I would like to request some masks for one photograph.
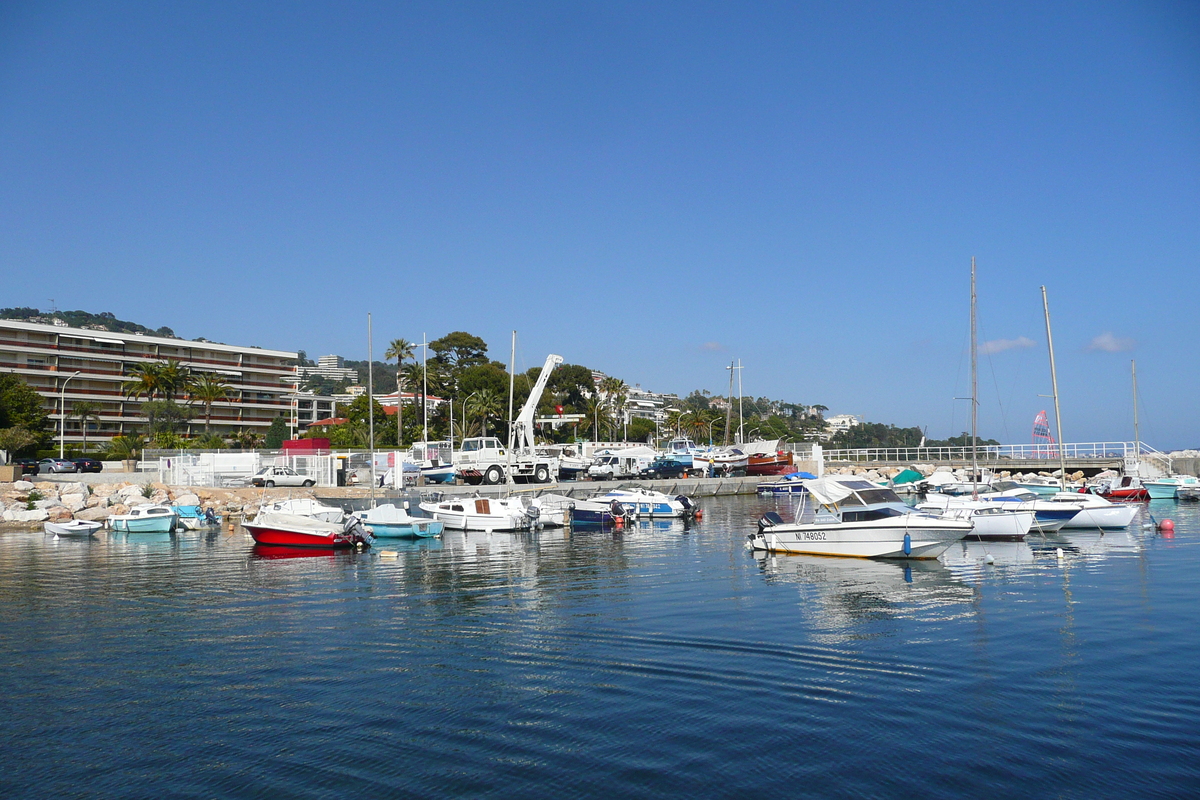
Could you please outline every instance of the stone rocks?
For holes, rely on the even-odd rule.
[[[62,505],[67,507],[73,512],[78,511],[86,507],[87,499],[85,493],[64,493],[60,498]]]
[[[47,520],[51,522],[65,522],[70,521],[73,517],[72,510],[65,506],[59,505],[48,509],[48,515]]]
[[[104,521],[110,514],[114,513],[110,508],[96,506],[82,509],[74,514],[75,518],[90,521]]]
[[[27,492],[33,490],[35,487],[34,483],[24,480],[17,480],[12,485],[13,489],[18,492]]]
[[[178,494],[171,502],[171,504],[179,506],[196,506],[201,505],[201,499],[194,493],[189,493]]]

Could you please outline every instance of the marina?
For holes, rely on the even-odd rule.
[[[100,532],[95,538],[61,539],[34,530],[1,532],[0,671],[10,752],[0,783],[4,797],[24,797],[85,785],[89,797],[128,797],[153,778],[157,792],[175,795],[342,797],[355,794],[530,796],[552,787],[575,796],[747,796],[792,791],[800,781],[812,792],[844,795],[987,796],[999,781],[1023,796],[1094,797],[1119,784],[1123,795],[1186,796],[1200,786],[1200,738],[1193,721],[1200,699],[1190,668],[1200,657],[1192,577],[1200,567],[1200,506],[1170,501],[1144,503],[1130,527],[1114,531],[1082,530],[1012,542],[958,542],[936,559],[885,561],[752,552],[745,544],[764,512],[790,513],[795,498],[739,495],[708,498],[703,520],[652,519],[615,531],[444,532],[440,538],[388,542],[386,550],[260,548],[241,528],[182,532],[161,538]],[[1151,518],[1176,520],[1170,537],[1147,526]]]

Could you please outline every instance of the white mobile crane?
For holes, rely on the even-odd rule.
[[[464,439],[461,450],[454,453],[454,463],[460,474],[469,483],[499,484],[506,481],[506,476],[517,482],[547,483],[551,480],[554,464],[551,458],[538,456],[534,449],[533,426],[536,409],[554,368],[563,362],[562,356],[550,353],[527,400],[513,423],[511,446],[507,451],[497,437],[476,437]]]

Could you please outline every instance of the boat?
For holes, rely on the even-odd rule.
[[[89,537],[102,527],[102,522],[72,519],[66,522],[57,523],[49,522],[44,522],[44,530],[46,534],[51,534],[62,537]]]
[[[895,492],[862,479],[841,477],[827,477],[805,481],[806,493],[794,522],[784,522],[776,512],[768,512],[759,520],[757,532],[748,536],[751,549],[786,553],[873,558],[935,558],[972,531],[972,522],[964,519],[949,519],[917,512],[906,506]]]
[[[1137,476],[1126,475],[1100,484],[1094,487],[1094,493],[1107,500],[1114,502],[1139,502],[1151,499],[1151,495],[1143,485]]]
[[[616,500],[629,510],[630,515],[636,518],[679,518],[695,516],[698,509],[691,499],[683,495],[670,496],[664,493],[640,487],[614,489],[602,495],[589,498],[601,502]]]
[[[1039,476],[1012,481],[1017,487],[1034,493],[1041,496],[1049,497],[1063,490],[1063,485],[1059,480],[1051,478]]]
[[[1097,528],[1122,528],[1128,526],[1138,511],[1138,506],[1121,503],[1114,503],[1096,494],[1077,492],[1061,492],[1044,501],[1069,509],[1074,508],[1076,512],[1063,527],[1064,529]]]
[[[415,442],[411,449],[412,462],[416,464],[420,471],[420,477],[427,483],[444,484],[453,483],[457,475],[457,471],[453,465],[453,444],[448,441],[435,441],[431,442]]]
[[[756,454],[750,454],[746,469],[747,475],[755,476],[784,475],[794,470],[794,459],[792,451],[779,451],[774,453]]]
[[[252,521],[244,522],[243,526],[250,534],[257,544],[290,547],[342,548],[371,545],[372,537],[357,518],[351,517],[343,523],[332,523],[309,516],[278,512],[260,511]]]
[[[261,511],[268,513],[276,513],[311,517],[318,520],[334,524],[340,524],[345,520],[346,514],[342,509],[324,504],[314,499],[308,498],[290,498],[283,500],[275,501],[262,506]]]
[[[758,483],[756,487],[756,493],[763,495],[790,494],[801,494],[806,492],[804,481],[814,479],[818,476],[805,472],[793,472],[776,480]]]
[[[972,522],[973,529],[967,538],[981,540],[1013,540],[1022,538],[1028,534],[1033,527],[1036,519],[1036,512],[1032,509],[1009,508],[984,500],[949,498],[950,502],[943,504],[927,501],[916,506],[917,510],[947,518],[966,519]]]
[[[530,499],[530,506],[538,508],[538,521],[544,527],[563,527],[571,523],[570,511],[579,501],[566,495],[551,493],[546,493]]]
[[[457,530],[498,531],[527,530],[535,525],[540,511],[531,506],[527,508],[519,498],[491,498],[477,497],[458,497],[422,502],[418,506],[433,518],[442,522],[446,528]]]
[[[693,454],[692,472],[699,471],[705,476],[732,475],[746,472],[749,462],[749,456],[737,446],[714,448],[704,452]]]
[[[381,504],[371,509],[355,512],[353,516],[365,524],[376,538],[429,538],[441,535],[445,523],[434,519],[415,517],[409,514],[407,509],[390,504]]]
[[[1185,502],[1195,502],[1200,501],[1200,486],[1179,486],[1176,490],[1176,499]]]
[[[199,505],[183,506],[174,506],[170,506],[177,514],[179,518],[179,526],[189,530],[197,530],[220,525],[220,518],[210,509],[202,509]]]
[[[1177,474],[1153,480],[1143,480],[1142,484],[1149,494],[1150,499],[1176,499],[1180,496],[1176,492],[1185,487],[1194,487],[1200,489],[1200,478],[1190,475]]]
[[[174,531],[178,523],[178,515],[169,505],[141,504],[132,508],[125,514],[110,515],[106,520],[108,527],[115,531],[126,533],[169,533]]]
[[[664,454],[672,456],[686,465],[689,470],[693,467],[694,460],[694,456],[705,452],[705,448],[700,448],[691,438],[679,437],[670,441],[665,448]]]
[[[979,493],[973,498],[931,492],[926,495],[926,502],[942,505],[972,501],[997,504],[1001,507],[1017,511],[1033,511],[1034,520],[1030,530],[1044,535],[1059,531],[1078,514],[1078,508],[1050,502],[1050,498],[1040,496],[1033,492],[1019,488],[1015,483],[1004,481],[994,483],[990,491]]]

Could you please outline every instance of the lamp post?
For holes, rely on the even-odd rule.
[[[65,389],[69,381],[81,374],[81,371],[76,371],[65,379],[60,390],[60,459],[64,458],[65,444]]]
[[[462,418],[463,432],[463,439],[465,439],[467,414],[467,402],[473,397],[480,392],[476,391],[467,396],[462,402],[463,412]],[[453,438],[454,440],[453,430],[451,430],[451,438],[452,450],[453,448]]]
[[[716,419],[712,419],[708,424],[709,438],[709,444],[711,448],[713,444],[712,433],[713,425],[720,420]]]

